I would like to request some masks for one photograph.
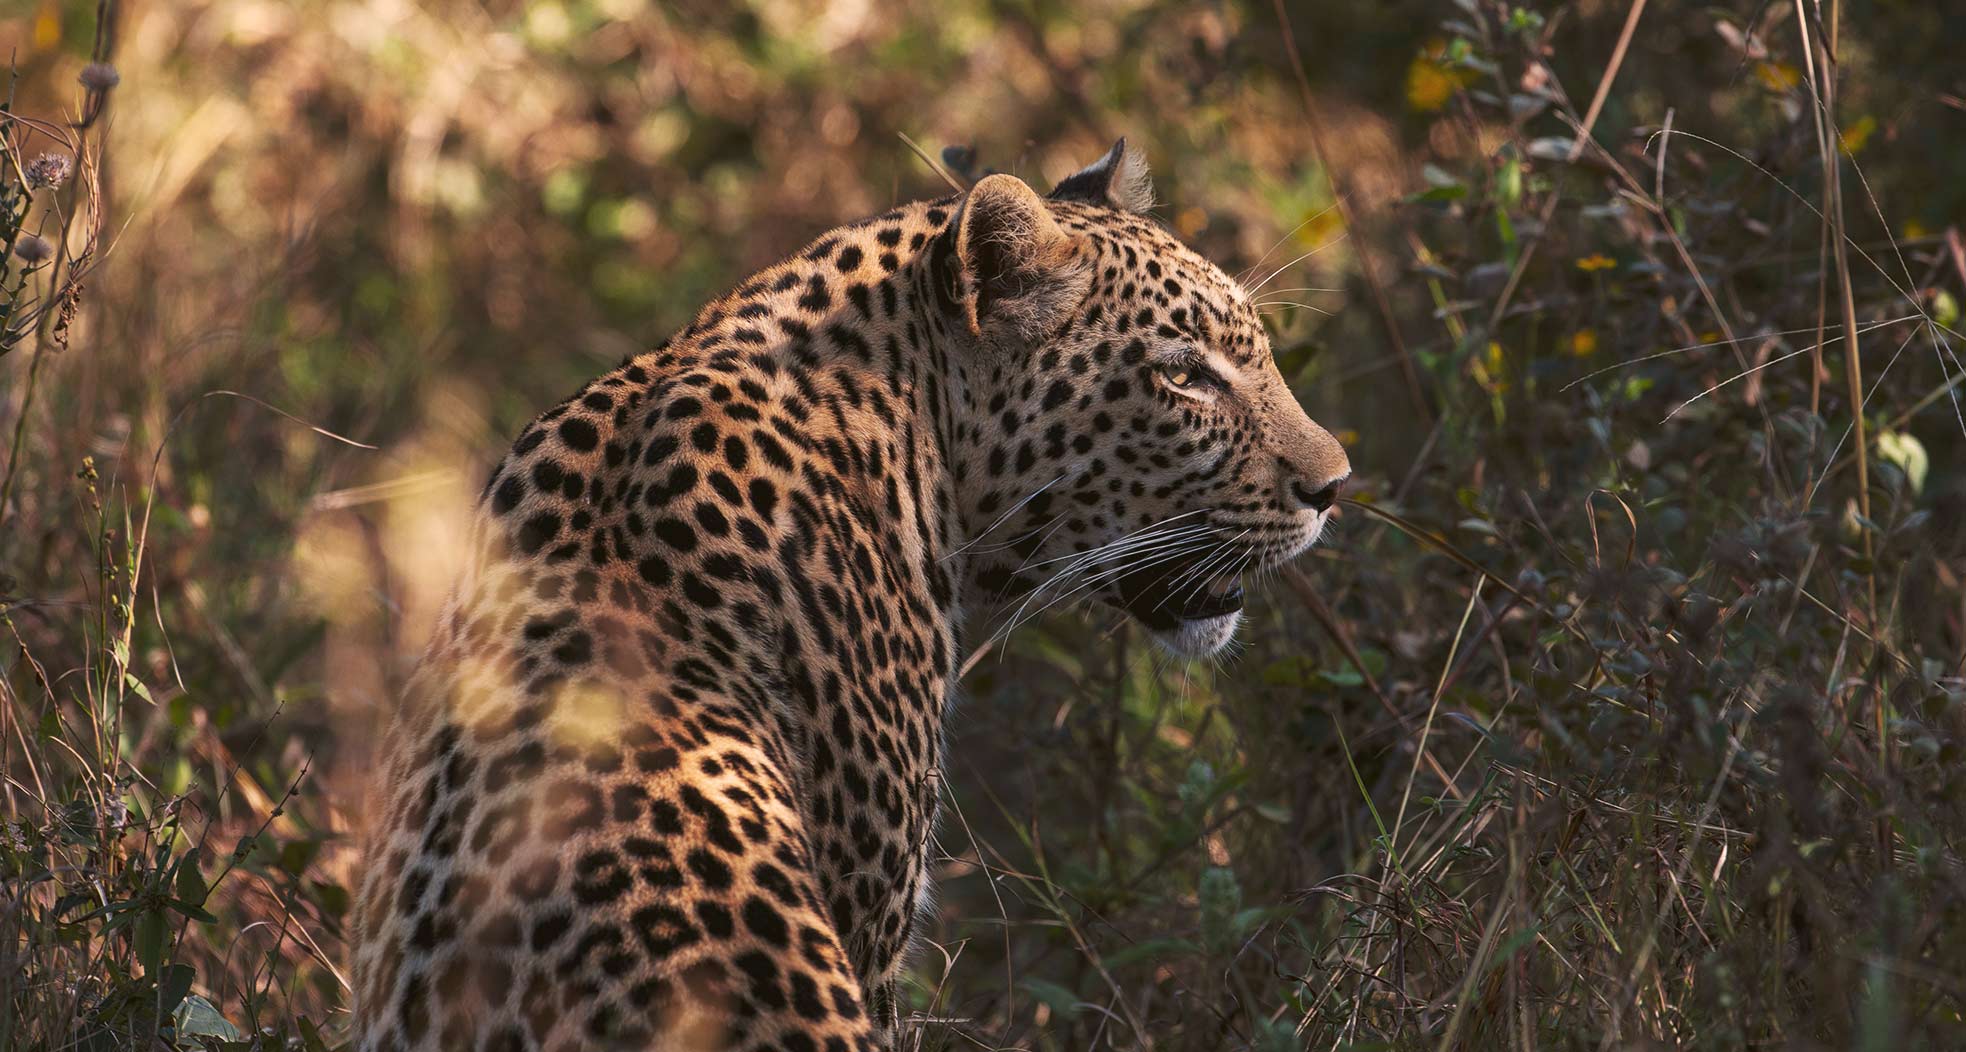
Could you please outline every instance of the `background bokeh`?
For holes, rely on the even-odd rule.
[[[1966,473],[1957,305],[1966,292],[1966,11],[1924,0],[1687,3],[1575,2],[1040,0],[465,3],[439,0],[17,0],[0,6],[0,50],[15,59],[11,114],[3,172],[9,301],[68,306],[11,329],[0,364],[0,678],[7,835],[0,839],[0,1048],[124,1047],[158,1029],[185,1047],[260,1031],[316,1049],[344,1040],[342,960],[366,766],[438,606],[477,484],[527,418],[684,322],[702,301],[829,227],[926,195],[995,169],[1047,187],[1127,135],[1153,161],[1162,221],[1262,291],[1279,359],[1309,410],[1347,443],[1360,481],[1328,544],[1260,591],[1244,648],[1223,663],[1175,664],[1103,610],[1052,614],[979,659],[954,716],[936,924],[912,977],[908,1048],[1955,1048],[1966,1042],[1966,754]],[[35,266],[14,231],[38,231],[88,267]],[[25,165],[48,151],[76,160],[63,186],[28,186]],[[91,95],[77,81],[91,60],[113,64],[119,82]],[[1862,363],[1846,371],[1845,318],[1857,322]],[[1865,391],[1863,440],[1852,436],[1852,388]]]

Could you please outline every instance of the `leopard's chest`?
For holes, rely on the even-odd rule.
[[[951,684],[945,672],[951,656],[927,651],[930,645],[950,646],[947,629],[924,623],[885,642],[849,641],[817,660],[787,665],[799,730],[795,736],[804,767],[802,802],[814,870],[818,874],[824,905],[861,977],[870,984],[892,978],[922,922],[922,908],[930,897],[929,854],[938,817],[945,750],[942,719]],[[885,662],[873,659],[884,648],[899,654]]]

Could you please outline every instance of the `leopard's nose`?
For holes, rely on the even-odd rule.
[[[1327,511],[1334,505],[1351,474],[1347,472],[1320,485],[1293,479],[1289,486],[1289,492],[1300,506],[1308,507],[1320,513]]]

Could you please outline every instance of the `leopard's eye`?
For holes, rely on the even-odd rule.
[[[1164,366],[1161,370],[1162,379],[1175,390],[1192,391],[1208,387],[1216,382],[1214,375],[1206,367],[1190,362],[1181,364],[1171,364]]]

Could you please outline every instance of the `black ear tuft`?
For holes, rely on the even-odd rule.
[[[1121,138],[1100,160],[1061,181],[1049,195],[1050,199],[1080,201],[1142,213],[1153,206],[1153,194],[1147,165],[1143,155]]]
[[[973,145],[948,145],[941,152],[941,159],[945,167],[967,183],[975,183],[982,176],[976,170],[978,155]]]

